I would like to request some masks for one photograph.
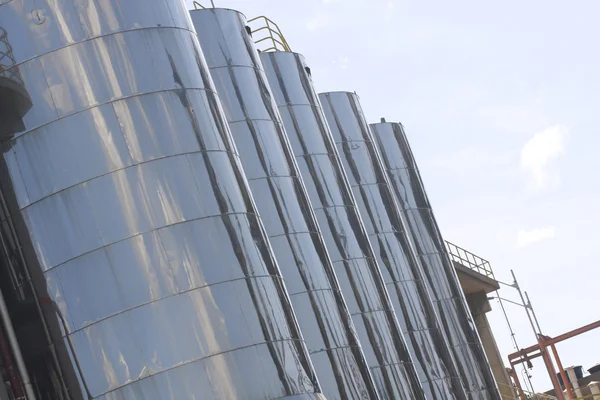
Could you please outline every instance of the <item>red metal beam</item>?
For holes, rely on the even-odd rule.
[[[545,346],[549,346],[589,331],[600,327],[600,320],[592,323],[557,336],[553,338],[551,337],[543,337],[542,341],[543,341]],[[509,354],[508,357],[509,360],[513,360],[523,356],[524,355],[540,349],[539,343],[522,349],[520,351]]]
[[[548,346],[552,345],[573,337],[600,327],[600,320],[592,323],[560,335],[553,338],[544,338],[544,344]]]

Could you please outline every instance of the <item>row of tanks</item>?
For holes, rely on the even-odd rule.
[[[6,330],[20,332],[15,311],[21,303],[34,304],[37,350],[27,351],[29,338],[22,334],[12,348],[13,358],[22,359],[15,386],[27,387],[26,398],[128,400],[181,399],[225,400],[500,399],[494,379],[436,222],[402,124],[384,122],[368,125],[355,92],[317,93],[305,58],[287,48],[258,52],[245,17],[235,10],[210,8],[188,11],[181,0],[13,0],[0,4],[0,26],[11,43],[12,64],[6,67],[32,102],[9,135],[3,135],[0,183],[3,227],[1,262],[22,274],[27,292],[19,296],[13,284],[1,288],[12,318],[2,319]]]

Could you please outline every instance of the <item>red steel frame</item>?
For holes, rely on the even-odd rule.
[[[512,377],[521,399],[525,400],[528,398],[523,391],[517,374],[514,368],[517,364],[526,363],[531,367],[531,360],[542,356],[549,375],[552,381],[556,397],[560,400],[574,400],[573,389],[570,384],[555,346],[558,343],[600,327],[600,320],[592,323],[562,334],[553,338],[542,335],[538,335],[538,344],[530,346],[519,351],[511,354],[508,357],[510,365],[510,376]],[[549,347],[558,366],[559,372],[566,388],[567,398],[563,395],[562,389],[558,380],[553,362],[548,351]]]

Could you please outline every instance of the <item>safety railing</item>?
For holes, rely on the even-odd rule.
[[[247,21],[249,25],[253,24],[255,28],[251,26],[250,29],[252,35],[255,43],[259,51],[263,52],[274,51],[292,51],[288,43],[277,24],[267,17],[265,16],[258,16]]]
[[[207,7],[203,5],[199,2],[195,0],[193,2],[194,9],[198,10],[201,9],[206,9]],[[215,5],[213,0],[210,0],[211,7],[214,8],[215,8]]]
[[[8,36],[7,32],[4,28],[0,27],[0,77],[5,77],[13,80],[19,82],[17,83],[23,84],[22,78],[18,75],[18,71],[16,68],[12,68],[16,63],[13,53],[13,49],[8,40]]]
[[[452,260],[481,274],[492,279],[495,279],[490,263],[486,260],[450,242],[446,241],[446,245],[449,255]]]

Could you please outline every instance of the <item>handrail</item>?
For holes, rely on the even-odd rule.
[[[454,244],[450,242],[446,241],[446,245],[449,255],[452,260],[485,276],[495,280],[494,274],[489,261],[486,260]]]
[[[193,2],[194,9],[197,10],[201,9],[205,9],[208,8],[204,6],[197,1],[195,0]],[[211,6],[213,8],[215,8],[215,5],[213,0],[210,0]]]
[[[12,47],[8,40],[8,33],[4,28],[0,27],[0,75],[5,77],[16,81],[21,84],[23,84],[22,80],[18,74],[18,70],[15,68],[11,68],[16,64],[15,60]]]
[[[255,44],[263,43],[270,40],[271,47],[259,48],[259,51],[263,52],[274,51],[284,51],[288,52],[292,50],[277,24],[266,16],[258,16],[247,21],[248,25],[256,21],[261,21],[261,25],[255,29],[251,29],[251,34],[253,35],[259,32],[266,30],[266,36],[256,39],[255,40]],[[265,44],[269,47],[269,42]]]

